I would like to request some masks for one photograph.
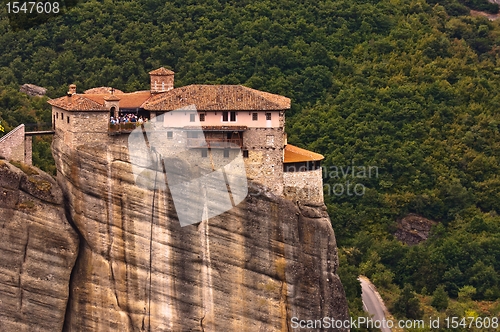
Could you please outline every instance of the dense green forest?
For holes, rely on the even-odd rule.
[[[20,84],[31,83],[46,87],[50,98],[62,96],[70,83],[76,83],[79,91],[98,86],[111,86],[126,91],[148,88],[148,71],[164,65],[176,71],[176,87],[193,83],[240,84],[290,97],[294,103],[287,117],[288,142],[323,153],[325,169],[353,167],[377,167],[377,175],[361,177],[349,172],[340,176],[325,171],[325,200],[337,237],[341,262],[340,273],[354,316],[362,313],[358,275],[365,274],[388,295],[396,317],[418,317],[424,315],[497,315],[500,310],[500,95],[500,24],[481,17],[470,17],[468,7],[498,13],[498,6],[484,1],[424,0],[227,1],[223,0],[181,1],[135,0],[131,1],[91,0],[63,8],[63,12],[31,28],[2,12],[0,23],[0,119],[7,132],[20,123],[41,123],[51,120],[45,98],[31,98],[18,92]],[[397,219],[413,212],[439,223],[425,243],[410,247],[402,244],[393,237]],[[36,142],[35,163],[52,172],[49,158],[51,141]],[[330,189],[348,182],[363,185],[363,195],[336,194]],[[409,303],[417,304],[415,310],[401,310]]]

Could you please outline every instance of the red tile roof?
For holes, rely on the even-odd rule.
[[[75,94],[70,97],[65,96],[55,99],[49,100],[48,103],[53,106],[61,108],[65,110],[78,111],[101,111],[105,110],[104,105],[96,102],[87,98],[82,95]]]
[[[161,76],[172,75],[176,74],[174,72],[163,67],[161,67],[157,69],[150,72],[148,73],[151,75],[156,75]]]
[[[85,94],[109,94],[112,88],[113,90],[114,90],[114,94],[123,94],[124,92],[120,90],[109,87],[95,87],[97,88],[92,88],[84,91]]]
[[[285,146],[284,157],[284,163],[304,162],[311,161],[318,161],[324,159],[324,156],[320,154],[307,150],[288,144]]]
[[[239,85],[189,85],[158,94],[153,97],[142,105],[143,109],[155,111],[167,111],[174,110],[194,104],[197,110],[217,111],[234,110],[285,110],[290,108],[290,99],[285,97],[253,89]]]
[[[290,99],[282,96],[261,91],[238,85],[191,85],[153,94],[149,91],[140,91],[129,93],[125,93],[119,90],[114,89],[114,95],[111,95],[111,87],[100,87],[86,90],[84,94],[75,94],[69,100],[67,96],[51,100],[49,104],[68,110],[88,111],[104,110],[105,100],[115,100],[119,98],[119,107],[126,109],[142,108],[152,111],[170,111],[193,105],[197,110],[206,111],[240,111],[262,110],[266,111],[290,109]],[[174,73],[162,67],[149,73],[159,75],[169,75]]]
[[[146,101],[151,97],[151,91],[138,91],[136,92],[119,94],[117,97],[120,98],[119,107],[122,108],[138,108]],[[85,98],[86,97],[96,102],[104,104],[104,97],[111,95],[109,94],[85,94]]]
[[[75,111],[86,111],[107,110],[104,106],[105,97],[108,101],[110,96],[112,101],[112,99],[119,99],[119,108],[130,109],[139,108],[151,95],[150,91],[137,91],[139,92],[127,93],[122,93],[114,96],[108,93],[106,94],[74,94],[70,100],[67,96],[50,100],[49,104],[66,110]]]

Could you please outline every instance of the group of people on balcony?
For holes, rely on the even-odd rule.
[[[134,114],[126,114],[116,118],[112,116],[110,118],[110,124],[115,125],[115,124],[130,123],[135,123],[139,125],[148,121],[148,119],[146,118],[141,117],[143,116],[138,117]]]

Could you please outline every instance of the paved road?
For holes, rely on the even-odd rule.
[[[381,322],[385,319],[384,308],[384,304],[380,302],[379,298],[376,293],[376,292],[372,286],[370,281],[365,277],[360,276],[358,279],[360,281],[362,289],[362,295],[363,307],[366,312],[373,316],[372,320],[376,320]],[[382,332],[391,332],[391,329],[386,327],[381,328]]]

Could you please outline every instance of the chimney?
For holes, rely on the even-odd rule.
[[[163,67],[160,68],[153,71],[149,72],[150,76],[151,88],[151,93],[160,93],[168,91],[174,89],[174,72]]]
[[[72,95],[76,94],[76,86],[75,84],[71,84],[69,87],[68,95]]]
[[[69,84],[69,89],[67,93],[67,97],[66,100],[68,104],[71,104],[72,100],[72,97],[75,93],[76,95],[76,86],[75,84],[71,84],[70,86]]]

